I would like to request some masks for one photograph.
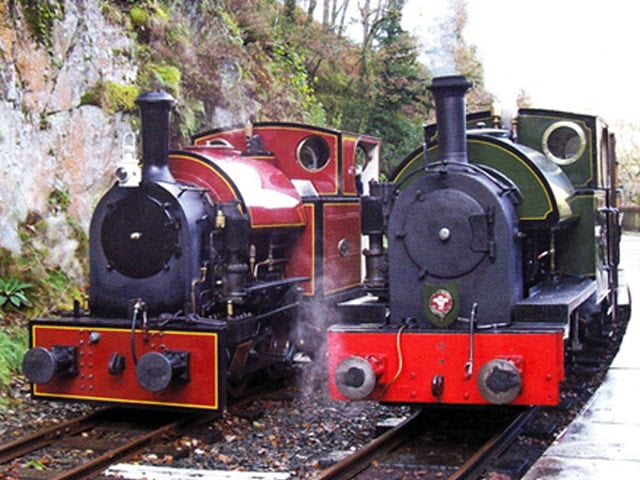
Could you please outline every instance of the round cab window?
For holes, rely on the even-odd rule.
[[[312,171],[316,171],[322,169],[328,162],[330,155],[329,147],[326,141],[322,138],[318,136],[309,136],[302,140],[299,145],[297,151],[297,158],[299,163],[306,169]]]
[[[562,121],[553,124],[547,128],[543,135],[543,149],[546,156],[559,165],[568,165],[574,163],[583,153],[586,147],[586,139],[584,131],[575,122]]]

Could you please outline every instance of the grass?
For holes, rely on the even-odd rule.
[[[2,393],[6,390],[14,376],[21,371],[22,358],[28,347],[28,331],[24,326],[19,325],[0,327],[0,405],[4,404]]]

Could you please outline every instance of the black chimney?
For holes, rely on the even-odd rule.
[[[142,161],[142,181],[175,183],[175,179],[170,172],[168,166],[169,132],[169,114],[176,102],[171,95],[162,91],[156,91],[140,94],[134,102],[139,106],[141,115]]]
[[[465,107],[465,94],[472,85],[464,76],[446,76],[434,78],[433,82],[429,89],[433,94],[436,107],[437,133],[440,155],[439,160],[445,162],[449,161],[462,162],[467,162],[466,124]]]

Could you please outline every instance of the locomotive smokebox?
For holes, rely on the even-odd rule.
[[[169,120],[170,112],[176,102],[171,95],[162,91],[142,93],[134,102],[140,107],[141,119],[142,157],[142,180],[150,182],[160,182],[175,183],[175,180],[168,167],[169,131]]]
[[[465,117],[465,95],[471,86],[464,76],[447,76],[435,78],[429,89],[432,93],[435,101],[438,136],[438,141],[440,149],[440,161],[447,162],[467,162],[466,122]]]

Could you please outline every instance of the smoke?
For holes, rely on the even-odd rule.
[[[302,355],[297,356],[297,361],[305,363],[304,372],[298,379],[298,385],[302,392],[309,389],[322,391],[327,394],[327,380],[328,376],[327,365],[327,330],[330,325],[338,323],[340,317],[334,304],[327,302],[320,298],[312,298],[302,301],[302,319],[298,326],[297,337],[304,341],[299,346]]]
[[[419,61],[427,67],[434,77],[441,76],[459,74],[455,60],[455,53],[458,46],[458,40],[456,36],[456,15],[450,0],[441,0],[429,3],[410,0],[405,7],[403,17],[403,27],[414,36],[418,45]]]

